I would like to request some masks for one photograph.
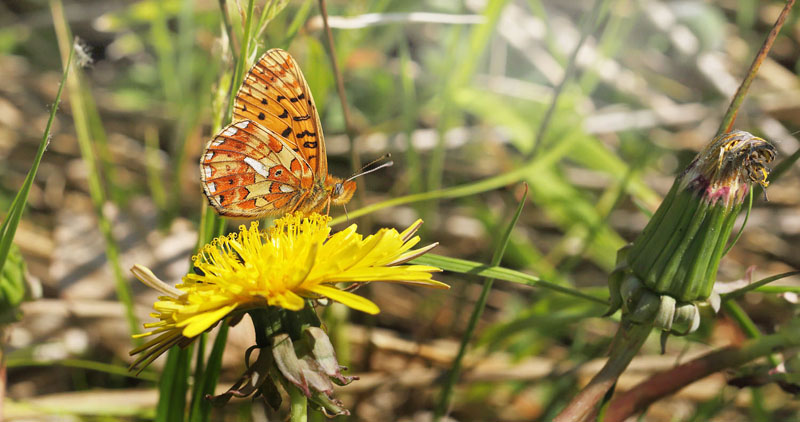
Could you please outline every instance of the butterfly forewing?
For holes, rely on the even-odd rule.
[[[201,179],[204,190],[211,204],[223,215],[245,217],[254,217],[282,213],[294,207],[302,199],[303,191],[310,188],[314,179],[314,172],[305,159],[298,154],[287,140],[272,130],[250,120],[242,120],[223,128],[208,144],[201,159]]]
[[[318,115],[310,90],[302,73],[294,60],[286,51],[273,49],[266,52],[247,74],[243,83],[237,94],[234,109],[234,120],[251,120],[271,129],[283,137],[293,150],[303,157],[313,170],[315,179],[324,181],[327,176],[327,161],[323,135]]]

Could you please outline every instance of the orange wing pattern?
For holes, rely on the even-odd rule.
[[[271,49],[265,53],[247,74],[241,87],[238,91],[234,107],[234,120],[251,120],[271,129],[283,137],[287,144],[306,161],[314,172],[315,180],[325,181],[328,173],[324,139],[317,111],[309,88],[301,71],[292,57],[285,51],[278,49]]]
[[[249,120],[243,120],[232,124],[222,129],[208,144],[201,159],[201,177],[204,190],[211,204],[222,214],[235,217],[258,217],[283,213],[298,206],[303,199],[303,192],[311,188],[314,181],[314,172],[307,162],[293,148],[292,144],[275,132]]]

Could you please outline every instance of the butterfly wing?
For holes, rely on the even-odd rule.
[[[204,190],[212,206],[222,215],[233,217],[259,218],[268,215],[283,214],[295,208],[312,185],[314,174],[311,167],[297,152],[293,151],[291,143],[277,133],[250,120],[244,120],[229,125],[221,130],[208,144],[201,159],[201,179]]]
[[[317,111],[308,85],[300,69],[293,58],[285,51],[278,49],[271,49],[265,53],[250,70],[237,94],[234,107],[234,120],[251,120],[271,129],[282,136],[295,152],[305,159],[313,171],[316,180],[326,180],[328,170],[324,139]]]

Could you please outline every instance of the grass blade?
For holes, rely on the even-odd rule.
[[[65,62],[61,80],[46,126],[44,133],[39,145],[31,168],[26,176],[22,186],[15,197],[0,229],[0,272],[1,274],[7,258],[18,226],[25,208],[30,190],[43,157],[50,140],[52,127],[60,103],[64,85],[66,84],[69,71],[75,52],[75,45],[73,43]]]
[[[218,332],[201,377],[195,372],[195,382],[197,386],[192,402],[191,412],[189,420],[192,422],[208,422],[210,417],[212,401],[204,399],[208,395],[213,395],[216,387],[222,362],[222,358],[228,334],[228,326],[227,322],[223,321]]]
[[[434,421],[438,421],[448,410],[452,397],[453,388],[460,374],[463,359],[470,341],[472,338],[478,322],[483,312],[494,281],[494,278],[489,278],[484,284],[480,295],[474,307],[464,334],[462,338],[459,350],[445,381],[436,409],[434,411]],[[527,198],[528,189],[526,184],[525,189],[516,211],[499,242],[492,258],[491,265],[496,267],[500,262],[504,254],[512,232],[520,216]]]
[[[447,271],[464,274],[477,275],[482,277],[493,278],[525,285],[534,286],[543,288],[599,304],[603,306],[607,306],[608,302],[606,298],[600,298],[573,288],[568,287],[545,281],[536,276],[505,268],[461,259],[453,258],[429,253],[410,262],[419,264],[436,266]]]
[[[92,142],[92,128],[88,109],[90,104],[83,95],[89,92],[84,87],[80,71],[73,66],[65,66],[65,71],[73,73],[72,78],[68,79],[70,94],[69,98],[78,142],[82,157],[87,169],[89,191],[93,206],[98,219],[98,225],[105,242],[106,255],[114,276],[117,297],[125,308],[125,314],[131,334],[138,332],[138,321],[134,312],[132,295],[130,289],[121,267],[119,257],[119,248],[112,232],[112,222],[105,216],[104,209],[107,202],[106,194],[101,181],[101,171],[98,165]],[[53,0],[50,4],[57,38],[63,57],[68,57],[70,48],[71,32],[60,0]]]

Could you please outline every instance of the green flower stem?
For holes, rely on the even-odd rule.
[[[495,278],[489,278],[484,284],[480,295],[474,307],[464,334],[462,338],[459,350],[447,375],[440,397],[439,401],[434,411],[434,421],[438,421],[445,415],[451,402],[453,389],[461,371],[462,362],[468,346],[483,312]],[[507,228],[496,249],[492,258],[491,265],[496,266],[499,264],[504,254],[514,227],[520,216],[527,197],[528,188],[525,184],[525,190],[520,201],[516,212]]]
[[[578,422],[589,420],[596,410],[597,405],[615,384],[618,378],[627,367],[647,338],[652,328],[651,324],[639,324],[633,323],[623,318],[612,344],[609,359],[601,370],[581,391],[553,421],[558,422]]]
[[[778,349],[800,346],[800,324],[795,323],[778,333],[749,341],[740,346],[731,346],[710,353],[696,359],[655,375],[649,378],[626,392],[621,394],[611,402],[605,414],[604,422],[616,422],[625,420],[629,417],[644,410],[652,403],[681,389],[688,385],[709,375],[722,370],[739,366],[758,358],[768,355]]]
[[[307,403],[307,398],[299,389],[293,386],[287,388],[290,399],[291,411],[290,422],[307,422],[308,418]]]

